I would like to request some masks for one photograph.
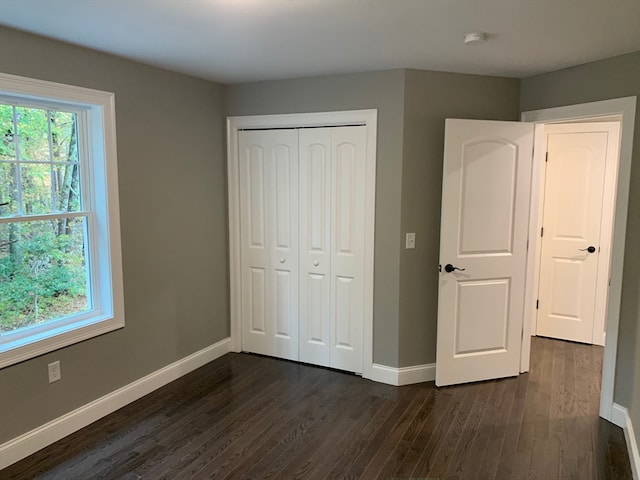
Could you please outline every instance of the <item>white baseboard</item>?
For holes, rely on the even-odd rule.
[[[435,372],[436,364],[430,364],[396,368],[377,364],[373,364],[371,374],[371,380],[391,385],[398,386],[433,381],[435,380]]]
[[[626,407],[614,403],[612,411],[612,422],[624,430],[625,437],[633,476],[634,480],[640,480],[640,455],[632,422]]]
[[[230,351],[230,339],[227,338],[160,369],[62,416],[5,443],[0,446],[0,470],[22,459],[80,429],[169,383],[190,372],[222,356]]]

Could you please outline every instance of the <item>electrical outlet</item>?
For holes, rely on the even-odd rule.
[[[405,248],[408,249],[413,249],[415,248],[416,234],[414,233],[407,233],[406,236],[406,241]]]
[[[52,383],[61,380],[61,370],[60,361],[55,361],[55,362],[48,364],[48,369],[49,383]]]

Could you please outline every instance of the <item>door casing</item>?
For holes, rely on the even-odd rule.
[[[532,317],[535,290],[536,246],[539,239],[539,221],[541,214],[540,184],[546,137],[544,133],[544,124],[574,121],[584,121],[591,118],[615,115],[621,117],[620,146],[613,229],[611,264],[611,279],[606,314],[606,337],[603,362],[600,407],[600,417],[613,422],[613,399],[620,312],[622,279],[632,156],[636,103],[636,97],[625,97],[609,100],[523,112],[521,121],[536,123],[534,151],[529,230],[529,249],[527,261],[525,300],[525,311],[520,371],[525,372],[529,370]]]
[[[240,352],[242,347],[241,308],[241,296],[240,197],[238,161],[239,157],[238,144],[238,134],[239,130],[347,126],[364,125],[366,129],[365,217],[364,278],[363,360],[362,377],[371,379],[373,375],[373,317],[375,190],[377,127],[377,109],[363,110],[275,115],[239,116],[227,117],[227,161],[229,229],[230,289],[230,323],[231,351]]]

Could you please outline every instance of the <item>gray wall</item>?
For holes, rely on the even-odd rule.
[[[632,165],[630,180],[630,192],[622,292],[614,398],[615,402],[627,407],[634,425],[640,424],[640,342],[640,330],[638,326],[640,319],[640,255],[635,251],[640,242],[640,107],[636,118]],[[630,96],[640,96],[640,51],[523,80],[521,88],[521,110],[523,111]],[[636,436],[640,439],[640,430]]]
[[[9,73],[111,91],[116,93],[118,158],[126,322],[125,328],[19,364],[0,370],[0,444],[228,336],[228,289],[226,196],[223,139],[222,88],[215,84],[5,28],[0,28],[0,71]],[[47,362],[61,360],[62,381],[49,385],[47,379]]]
[[[377,176],[376,195],[374,316],[374,362],[390,366],[398,366],[398,342],[400,230],[403,122],[404,75],[402,70],[358,74],[326,76],[291,80],[261,82],[229,86],[226,90],[226,114],[232,116],[331,111],[378,108]]]
[[[0,444],[229,335],[227,217],[223,139],[225,115],[248,115],[378,108],[374,327],[374,362],[395,367],[435,362],[440,203],[444,125],[444,118],[518,119],[519,80],[423,71],[402,70],[242,84],[227,87],[0,27],[0,71],[116,92],[119,178],[127,328],[0,370]],[[520,92],[521,111],[640,94],[640,52],[524,80]],[[640,422],[640,366],[639,291],[640,255],[626,254],[615,400],[630,408],[633,422]],[[631,178],[631,194],[627,246],[640,242],[640,167],[634,162]],[[48,385],[46,364],[59,359],[62,363],[63,381]],[[404,250],[404,233],[417,232],[416,250]],[[640,151],[640,127],[636,132],[634,161]]]
[[[379,109],[376,203],[374,322],[374,362],[397,367],[435,362],[438,277],[436,267],[438,263],[444,120],[449,117],[516,120],[518,116],[519,80],[511,79],[414,70],[398,70],[349,75],[339,75],[280,81],[261,82],[226,87],[226,111],[228,115],[270,114],[374,108]],[[404,236],[406,232],[417,232],[417,247],[413,250],[404,250]]]
[[[444,124],[446,118],[459,118],[501,120],[518,120],[519,81],[514,79],[425,71],[407,70],[405,74],[404,127],[403,145],[401,236],[408,232],[416,232],[416,249],[406,250],[403,242],[400,257],[399,366],[407,366],[434,363],[436,358],[436,340],[439,242],[443,153],[444,145]]]

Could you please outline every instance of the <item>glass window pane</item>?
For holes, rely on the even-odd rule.
[[[19,151],[21,161],[50,161],[48,118],[47,110],[23,107],[16,107]]]
[[[13,163],[0,163],[0,217],[12,216],[18,213],[18,203],[16,183],[16,176],[17,164]]]
[[[76,212],[81,210],[79,171],[79,164],[76,163],[70,164],[54,164],[54,176],[53,180],[54,192],[54,206],[56,211],[65,212]]]
[[[12,331],[22,327],[44,323],[89,310],[90,305],[86,259],[86,238],[85,217],[5,224],[0,224],[0,333]]]
[[[49,115],[51,127],[52,144],[53,152],[53,161],[70,162],[78,162],[77,137],[77,115],[69,112],[62,112],[50,111]]]
[[[13,113],[13,106],[0,104],[0,160],[15,160],[14,134]]]
[[[23,210],[24,215],[49,213],[52,211],[51,202],[51,169],[50,164],[20,164],[22,196]]]

